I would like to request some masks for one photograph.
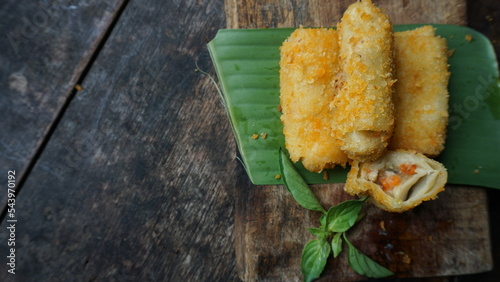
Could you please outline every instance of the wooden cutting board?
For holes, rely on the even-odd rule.
[[[493,269],[489,232],[486,191],[482,188],[449,185],[437,200],[425,203],[411,211],[401,214],[389,213],[365,204],[367,215],[348,235],[352,243],[371,258],[395,272],[397,277],[421,277],[457,275],[483,272]],[[300,259],[303,245],[314,238],[305,228],[318,226],[319,213],[307,211],[298,205],[283,186],[256,186],[251,184],[242,168],[235,189],[237,197],[235,220],[235,245],[239,275],[245,281],[300,281],[302,277],[300,269]],[[255,0],[225,0],[227,28],[260,28],[310,26],[335,26],[345,10],[353,1],[303,0],[290,1],[284,0],[261,1]],[[412,1],[389,0],[373,2],[389,14],[394,24],[423,23],[466,24],[466,1],[453,0],[435,1],[416,0]],[[364,279],[351,270],[347,263],[347,252],[343,252],[339,258],[329,260],[321,280],[349,281]],[[313,190],[325,208],[351,198],[343,190],[343,184],[313,185]]]

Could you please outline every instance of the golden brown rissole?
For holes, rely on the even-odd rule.
[[[293,32],[289,38],[284,42],[281,48],[280,71],[280,103],[282,110],[281,120],[284,126],[285,145],[290,154],[291,161],[301,161],[306,169],[317,172],[339,164],[344,166],[347,162],[347,157],[340,149],[337,143],[331,134],[332,130],[332,113],[329,105],[336,93],[335,80],[339,71],[338,52],[338,38],[335,30],[322,28],[314,29],[299,28]]]
[[[444,166],[440,163],[414,151],[397,150],[395,151],[388,151],[380,158],[371,162],[353,162],[344,188],[349,194],[362,196],[367,195],[371,196],[370,201],[375,205],[385,210],[393,212],[403,212],[413,208],[425,201],[435,199],[438,193],[444,191],[444,187],[447,181],[447,172]]]
[[[394,102],[396,110],[395,128],[389,148],[394,149],[405,149],[414,150],[428,156],[437,156],[444,148],[446,133],[446,127],[448,123],[448,92],[447,87],[450,74],[448,70],[446,40],[435,35],[435,29],[429,25],[408,31],[394,33],[396,77]]]
[[[374,6],[370,0],[363,0],[350,5],[344,14],[338,27],[340,47],[341,73],[341,81],[339,93],[335,97],[332,104],[334,115],[333,123],[337,125],[334,136],[340,141],[341,149],[347,153],[350,159],[361,161],[368,161],[380,157],[385,150],[392,134],[394,123],[394,107],[392,99],[393,91],[392,86],[394,82],[393,73],[393,37],[392,26],[387,15],[377,7]]]

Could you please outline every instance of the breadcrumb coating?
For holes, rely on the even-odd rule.
[[[428,158],[439,154],[444,148],[448,118],[448,94],[447,87],[450,74],[448,70],[446,40],[437,36],[433,27],[425,26],[414,30],[394,33],[388,16],[368,0],[360,0],[349,6],[342,18],[337,30],[321,28],[300,28],[294,31],[281,47],[280,74],[280,102],[281,120],[284,126],[285,145],[293,162],[301,161],[306,169],[316,172],[349,162],[351,167],[344,189],[348,194],[361,196],[369,195],[372,203],[382,209],[393,212],[403,212],[413,208],[425,201],[435,199],[444,189],[447,179],[447,169],[438,162]],[[326,171],[323,178],[328,179]]]
[[[414,150],[428,156],[437,156],[444,148],[446,136],[446,127],[448,123],[448,102],[449,96],[447,88],[450,74],[448,70],[446,40],[435,35],[435,29],[429,25],[408,31],[394,33],[395,47],[395,58],[396,72],[395,95],[394,100],[396,111],[395,130],[389,148]]]
[[[348,161],[367,162],[379,158],[388,148],[392,150],[399,149],[411,150],[430,156],[437,156],[444,148],[448,118],[448,97],[447,86],[449,77],[446,40],[435,35],[433,27],[427,26],[409,31],[393,33],[389,17],[369,0],[362,0],[353,4],[347,9],[337,30],[322,28],[300,28],[294,31],[281,47],[280,74],[280,102],[279,109],[282,113],[281,120],[284,126],[285,145],[293,162],[301,161],[306,169],[316,172],[339,165],[345,166]]]
[[[340,141],[342,149],[348,154],[349,158],[360,161],[366,161],[376,159],[385,151],[394,126],[393,83],[393,36],[391,22],[386,14],[369,0],[363,0],[351,4],[344,14],[338,27],[340,47],[340,56],[342,73],[340,90],[334,99],[332,105],[335,112],[333,122],[338,125],[334,136]]]
[[[282,112],[281,120],[284,126],[285,144],[293,162],[301,161],[305,168],[311,171],[319,172],[327,168],[331,168],[338,164],[344,166],[348,161],[347,157],[340,149],[338,144],[331,134],[333,125],[332,120],[332,112],[329,106],[337,92],[335,82],[340,67],[338,57],[338,43],[337,32],[333,29],[318,28],[314,29],[299,28],[293,32],[289,38],[284,42],[281,48],[280,73],[280,104]]]

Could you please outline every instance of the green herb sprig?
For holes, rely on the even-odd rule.
[[[296,201],[303,207],[310,210],[322,212],[323,214],[320,219],[320,227],[316,228],[308,228],[308,231],[318,238],[309,241],[304,247],[301,259],[301,268],[304,281],[310,281],[319,278],[325,267],[328,258],[332,252],[335,259],[342,251],[343,241],[345,241],[348,247],[348,262],[350,266],[356,273],[372,278],[380,278],[389,276],[395,273],[380,265],[355,248],[347,238],[346,232],[365,216],[360,212],[367,197],[355,200],[348,200],[332,207],[327,211],[323,208],[305,181],[295,168],[293,164],[284,151],[280,148],[279,156],[280,172],[286,187]]]

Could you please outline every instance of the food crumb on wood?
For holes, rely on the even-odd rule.
[[[473,39],[471,35],[469,34],[468,33],[465,37],[466,41],[471,42]]]
[[[402,257],[401,261],[406,264],[410,264],[411,263],[411,259],[405,252],[401,251],[395,253],[402,256]]]
[[[259,135],[257,134],[252,134],[251,138],[254,139],[254,140],[259,138]]]
[[[380,221],[379,225],[381,229],[381,230],[386,231],[385,224],[385,222],[384,221]]]
[[[324,180],[328,180],[329,179],[329,175],[327,171],[324,171],[323,174],[323,178]]]
[[[432,241],[430,242],[434,241],[433,236],[431,235],[428,236],[428,241]]]
[[[82,86],[80,84],[76,84],[75,87],[76,90],[79,91],[83,90]]]
[[[403,260],[402,258],[403,263],[408,264],[412,263],[411,262],[411,259],[408,255],[404,253],[403,256]]]

